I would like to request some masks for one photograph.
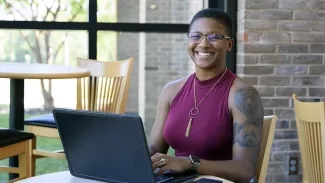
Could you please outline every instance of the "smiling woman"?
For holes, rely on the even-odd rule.
[[[168,170],[180,172],[194,170],[200,174],[216,176],[240,183],[247,183],[254,179],[256,162],[260,147],[263,117],[263,108],[259,94],[254,87],[247,84],[239,77],[226,68],[226,54],[232,50],[233,40],[229,37],[232,30],[232,22],[228,14],[217,9],[203,9],[194,15],[189,27],[188,40],[188,53],[195,66],[195,72],[186,77],[171,82],[165,85],[160,95],[158,102],[156,120],[150,138],[149,145],[154,168],[160,168],[158,174]],[[165,155],[169,147],[175,148],[175,156]]]

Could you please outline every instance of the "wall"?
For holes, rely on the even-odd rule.
[[[271,158],[268,171],[268,182],[301,182],[302,178],[300,166],[300,175],[288,175],[288,156],[300,156],[294,113],[292,108],[291,95],[293,92],[306,100],[316,101],[323,100],[325,96],[324,78],[325,70],[324,62],[325,38],[325,15],[324,11],[325,7],[325,1],[319,0],[308,1],[304,0],[238,0],[238,44],[237,73],[249,82],[257,87],[263,99],[266,115],[275,113],[279,119],[276,126],[275,140],[273,145]]]

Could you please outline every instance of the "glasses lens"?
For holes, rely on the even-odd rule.
[[[188,36],[189,34],[189,39],[195,41],[199,41],[201,39],[202,35],[203,34],[197,33],[189,33]]]
[[[211,34],[209,35],[208,36],[208,40],[213,42],[217,41],[221,41],[223,38],[223,36],[218,34]]]

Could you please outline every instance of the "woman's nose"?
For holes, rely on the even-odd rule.
[[[207,47],[211,46],[207,38],[207,36],[202,36],[202,37],[199,43],[198,44],[199,47]]]

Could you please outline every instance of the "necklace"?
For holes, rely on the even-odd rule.
[[[212,87],[199,103],[197,104],[196,98],[195,83],[195,79],[194,77],[193,84],[194,100],[194,106],[189,112],[189,119],[190,117],[188,124],[185,135],[187,138],[189,135],[189,134],[191,127],[193,119],[197,117],[198,116],[200,111],[199,110],[199,106],[205,99],[213,89],[219,82],[223,77],[227,70],[226,68],[222,75]]]

